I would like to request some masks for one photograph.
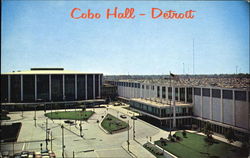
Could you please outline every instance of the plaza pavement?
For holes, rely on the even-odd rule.
[[[120,118],[121,113],[111,108],[94,108],[95,114],[91,116],[88,121],[82,121],[83,133],[83,139],[80,135],[79,125],[80,121],[76,121],[77,125],[70,126],[70,125],[63,122],[66,120],[52,120],[48,119],[48,127],[52,133],[52,149],[59,158],[62,154],[62,132],[61,125],[63,124],[65,128],[64,129],[65,155],[65,157],[72,157],[74,151],[75,157],[131,157],[131,155],[122,147],[123,143],[127,141],[127,131],[122,132],[114,134],[108,134],[101,130],[97,122],[99,120],[108,113]],[[35,111],[25,111],[23,114],[24,117],[21,117],[21,112],[10,112],[9,116],[12,118],[8,121],[3,121],[3,124],[8,123],[18,122],[22,122],[22,127],[17,141],[14,145],[14,152],[29,151],[40,151],[40,145],[42,142],[42,149],[46,148],[45,138],[45,134],[46,118],[44,115],[44,111],[37,111],[36,114],[37,119],[35,128],[35,124],[34,117]],[[136,126],[136,137],[142,140],[146,140],[146,137],[152,136],[158,133],[159,129],[144,123],[136,120],[135,124]],[[13,148],[13,143],[5,143],[1,145],[1,151],[8,151],[12,156]],[[132,121],[129,116],[127,119],[122,119],[125,121],[129,121],[131,127],[132,125]],[[130,128],[130,140],[132,140],[132,128]],[[48,142],[48,149],[51,149],[51,142]],[[144,149],[140,146],[139,146],[140,150]],[[65,111],[63,110],[55,110],[58,111]],[[69,111],[75,111],[72,109]],[[87,110],[93,110],[92,108]],[[46,111],[50,113],[50,110]]]
[[[139,119],[135,120],[135,142],[133,139],[133,121],[130,116],[137,116],[138,114],[123,108],[122,106],[114,106],[110,105],[105,108],[86,109],[95,111],[95,113],[90,117],[88,121],[81,121],[83,129],[83,137],[80,137],[80,130],[79,125],[80,121],[76,121],[76,125],[69,126],[71,125],[63,123],[66,120],[52,120],[48,119],[48,127],[52,133],[52,149],[58,157],[62,157],[62,132],[61,125],[64,125],[64,140],[66,148],[65,149],[65,157],[72,157],[74,152],[75,157],[154,157],[150,152],[144,149],[142,145],[151,140],[152,142],[158,140],[162,137],[167,138],[169,132],[165,131]],[[17,141],[14,145],[14,152],[29,151],[40,151],[40,145],[42,142],[42,149],[45,149],[45,126],[46,118],[44,115],[44,111],[36,111],[37,122],[35,127],[34,115],[35,111],[27,111],[23,113],[23,117],[21,116],[21,112],[10,112],[11,120],[1,122],[4,123],[22,122],[22,127]],[[129,121],[130,128],[129,130],[130,150],[128,151],[127,143],[128,137],[128,131],[112,134],[107,134],[102,130],[97,122],[97,120],[101,121],[102,117],[108,113],[111,114],[126,122]],[[5,143],[1,145],[1,151],[8,151],[11,155],[13,152],[13,143]],[[213,136],[217,139],[226,142],[226,139],[217,136]],[[123,119],[119,116],[123,114],[127,115],[127,119]],[[48,149],[51,149],[51,142],[48,142]],[[52,110],[55,111],[65,111],[63,110]],[[73,109],[66,111],[75,111]],[[232,145],[238,145],[237,142]],[[51,112],[49,109],[47,112]]]

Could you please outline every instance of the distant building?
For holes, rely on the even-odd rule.
[[[21,103],[44,102],[59,102],[68,101],[91,100],[101,98],[101,91],[103,74],[99,73],[87,73],[71,71],[67,71],[62,68],[31,68],[31,71],[19,71],[1,74],[1,103]]]
[[[212,128],[214,132],[222,134],[230,127],[234,129],[239,138],[244,139],[244,134],[249,134],[250,126],[250,93],[248,89],[232,88],[208,87],[201,87],[197,86],[193,87],[171,84],[153,83],[147,82],[149,83],[128,80],[122,81],[110,81],[110,83],[118,86],[118,93],[119,97],[130,99],[130,106],[142,114],[157,120],[163,125],[168,125],[169,120],[171,120],[172,127],[178,128],[184,125],[196,125],[200,129],[204,127],[205,122],[209,122],[212,124]],[[173,113],[174,114],[170,114],[170,101]]]

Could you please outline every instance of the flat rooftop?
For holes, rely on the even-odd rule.
[[[142,98],[132,98],[129,100],[133,101],[148,105],[161,108],[164,107],[170,107],[170,101],[157,99],[158,98],[146,98],[148,99]],[[186,103],[175,101],[175,105],[179,107],[190,106],[192,106],[192,104],[188,103]],[[173,103],[171,100],[171,104],[173,107]]]
[[[101,73],[94,73],[82,72],[76,71],[64,70],[64,68],[32,68],[29,70],[22,71],[20,70],[14,71],[6,73],[1,73],[4,75],[25,75],[42,74],[103,74]]]

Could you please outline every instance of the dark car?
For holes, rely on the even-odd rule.
[[[137,120],[137,117],[136,116],[132,116],[131,119],[136,120]]]
[[[120,117],[124,119],[127,118],[126,115],[120,115]]]

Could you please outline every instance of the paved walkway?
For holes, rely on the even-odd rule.
[[[122,146],[124,149],[125,150],[133,157],[144,158],[155,158],[155,156],[153,155],[148,151],[140,144],[137,142],[133,140],[130,140],[129,151],[128,150],[128,146],[127,142],[124,142],[122,145]]]

